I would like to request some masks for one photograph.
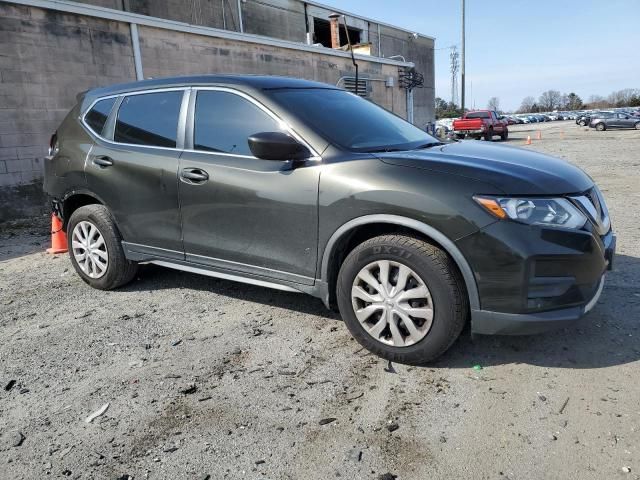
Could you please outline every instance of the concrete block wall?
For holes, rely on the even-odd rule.
[[[5,3],[0,3],[0,190],[0,220],[33,213],[36,207],[41,209],[44,202],[43,194],[35,206],[33,201],[37,191],[30,185],[42,179],[43,159],[47,152],[50,137],[74,103],[77,93],[94,87],[135,79],[135,72],[129,25],[121,23]]]
[[[283,75],[336,84],[340,77],[356,75],[350,58],[335,57],[320,53],[312,53],[264,45],[233,41],[185,33],[175,32],[170,33],[163,29],[141,26],[139,30],[141,53],[145,76],[150,77],[207,73],[221,73]],[[384,81],[373,81],[372,100],[399,115],[406,117],[406,97],[404,91],[396,85],[393,89],[385,87]],[[382,80],[389,76],[397,77],[397,67],[373,62],[359,61],[359,70],[361,75]]]
[[[425,77],[424,88],[414,90],[414,123],[421,128],[427,123],[435,120],[434,40],[423,36],[416,37],[406,30],[376,23],[353,15],[346,15],[346,21],[349,26],[361,30],[363,40],[372,43],[372,55],[386,57],[398,55],[415,64],[415,69]],[[80,2],[113,8],[123,9],[123,4],[127,10],[136,13],[201,25],[223,28],[221,6],[224,1],[226,18],[237,19],[237,2],[233,0],[80,0]],[[302,0],[250,0],[242,3],[242,15],[245,32],[301,43],[306,41],[305,5]],[[307,14],[310,30],[313,31],[313,18],[327,19],[333,9],[307,3]],[[238,24],[227,20],[226,25],[227,30],[237,30]]]
[[[136,79],[129,23],[0,2],[0,221],[46,210],[41,185],[44,158],[46,154],[50,136],[76,101],[77,93],[97,87]],[[242,42],[139,25],[142,63],[145,77],[207,73],[257,73],[287,75],[335,84],[341,76],[353,76],[355,72],[350,59],[332,55],[320,48],[317,53],[255,43]],[[381,81],[372,81],[372,100],[406,118],[406,93],[397,83],[398,70],[396,66],[378,63],[373,56],[371,61],[359,60],[361,75]],[[148,8],[149,13],[162,14],[159,6],[170,0],[129,0],[129,7]],[[396,79],[395,87],[388,88],[382,80],[391,75]],[[90,0],[94,4],[104,7],[114,6],[108,0]],[[293,0],[270,0],[289,3]],[[180,9],[167,7],[167,12]],[[286,23],[286,17],[276,21]]]

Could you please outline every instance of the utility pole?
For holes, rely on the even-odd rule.
[[[457,77],[459,69],[459,55],[455,45],[451,47],[450,60],[451,84],[451,103],[457,106],[458,102],[458,79]]]
[[[465,108],[465,0],[462,0],[462,31],[461,54],[461,108],[464,115]]]

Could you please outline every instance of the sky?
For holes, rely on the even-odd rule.
[[[565,93],[576,92],[585,102],[592,94],[606,96],[613,91],[625,88],[640,88],[640,0],[466,0],[466,53],[467,107],[486,108],[489,97],[498,96],[501,110],[516,110],[525,96],[532,96],[537,99],[542,92],[551,89]],[[319,0],[324,4],[435,37],[435,79],[436,95],[450,101],[449,45],[461,45],[461,0]]]

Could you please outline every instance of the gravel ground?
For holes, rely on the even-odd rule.
[[[67,257],[46,255],[48,219],[33,219],[0,226],[0,462],[3,478],[146,478],[393,479],[458,478],[489,479],[640,479],[640,362],[640,233],[640,131],[596,132],[577,127],[572,121],[548,124],[512,127],[509,145],[523,146],[527,134],[534,139],[530,148],[557,155],[584,168],[601,185],[609,204],[618,237],[618,258],[597,307],[578,327],[531,337],[481,337],[472,342],[467,331],[445,356],[427,369],[388,364],[360,348],[336,315],[326,311],[320,301],[298,294],[286,293],[147,266],[130,286],[110,293],[90,289],[76,275]],[[109,409],[88,423],[86,418],[107,404]]]

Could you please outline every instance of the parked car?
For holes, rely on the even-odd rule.
[[[498,115],[495,111],[487,110],[477,110],[468,112],[460,119],[453,121],[453,128],[454,132],[459,139],[468,137],[490,141],[494,136],[499,135],[504,142],[508,137],[508,126],[506,122],[500,119]]]
[[[640,131],[640,118],[621,113],[612,113],[607,115],[596,115],[590,118],[589,126],[599,131],[603,131],[610,128],[634,128]]]
[[[499,119],[508,124],[506,125],[513,125],[518,123],[513,117],[506,115],[501,115],[500,117],[499,115]]]
[[[590,112],[586,112],[579,116],[576,120],[576,124],[582,126],[586,126],[590,124],[592,118],[599,116],[601,117],[605,117],[613,114],[613,112],[603,111],[592,111]]]
[[[604,198],[588,174],[567,162],[532,151],[470,141],[444,143],[365,99],[333,86],[297,79],[261,76],[194,76],[148,80],[91,90],[79,96],[79,101],[52,136],[45,164],[44,190],[51,196],[56,215],[62,219],[72,265],[82,280],[96,289],[113,290],[135,279],[139,263],[151,263],[179,270],[293,292],[304,292],[322,299],[327,307],[338,308],[347,328],[365,348],[392,361],[418,365],[438,357],[452,345],[470,318],[472,333],[491,334],[533,333],[579,319],[596,305],[616,246]]]

